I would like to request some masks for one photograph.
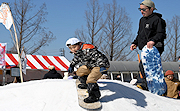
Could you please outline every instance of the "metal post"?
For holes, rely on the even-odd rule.
[[[131,71],[131,79],[133,79],[133,73]]]
[[[113,75],[111,71],[111,80],[113,80]]]
[[[120,72],[121,74],[121,79],[123,83],[124,81],[124,79],[123,74],[124,73]]]
[[[178,78],[180,81],[180,73],[178,71]]]
[[[3,81],[2,85],[5,85],[5,78],[6,72],[6,68],[7,67],[3,66]]]
[[[59,50],[60,52],[60,56],[65,56],[65,52],[64,48],[60,48]]]

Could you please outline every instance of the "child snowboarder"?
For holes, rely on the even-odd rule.
[[[166,78],[165,76],[165,81],[167,85],[167,91],[165,95],[166,96],[172,98],[180,98],[178,97],[180,86],[180,81],[175,78],[174,79],[174,75],[173,71],[169,70],[167,70],[165,74]]]
[[[79,39],[75,38],[70,38],[70,39],[66,41],[66,45],[74,55],[74,57],[71,62],[68,72],[71,73],[74,71],[74,67],[79,65],[79,67],[76,72],[77,76],[81,77],[79,79],[81,83],[77,86],[82,89],[86,89],[87,88],[89,95],[88,97],[84,99],[84,102],[88,103],[92,103],[98,101],[101,95],[99,89],[99,85],[98,87],[97,80],[103,75],[101,74],[107,73],[107,68],[111,67],[110,66],[109,62],[106,56],[99,51],[97,49],[94,45],[81,42]]]

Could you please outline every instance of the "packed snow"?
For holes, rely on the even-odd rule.
[[[86,111],[86,109],[81,108],[78,104],[78,100],[76,88],[75,79],[47,79],[45,80],[38,80],[20,83],[13,83],[0,87],[0,111]],[[142,90],[133,85],[132,84],[116,80],[98,79],[98,85],[100,86],[101,96],[100,100],[103,106],[98,111],[176,111],[180,110],[180,100],[165,97],[156,95],[144,90]]]

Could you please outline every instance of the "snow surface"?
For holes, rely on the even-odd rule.
[[[75,79],[47,79],[45,80],[38,80],[20,83],[12,83],[5,86],[0,86],[0,111],[87,111],[78,105],[78,100],[75,82]],[[102,108],[98,111],[176,111],[180,110],[180,100],[169,98],[164,97],[153,94],[147,91],[142,90],[133,85],[129,83],[122,82],[117,80],[111,80],[99,79],[98,83],[100,87],[101,95],[102,95],[100,100],[102,104]]]

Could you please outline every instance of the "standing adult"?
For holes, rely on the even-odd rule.
[[[153,48],[154,45],[158,50],[160,54],[162,54],[164,50],[164,40],[166,37],[166,24],[164,20],[162,18],[162,14],[158,13],[155,13],[154,10],[157,10],[153,1],[149,0],[144,0],[144,1],[140,3],[140,8],[138,8],[140,12],[141,12],[143,16],[140,20],[139,23],[139,27],[137,35],[134,41],[133,40],[131,47],[130,45],[130,50],[133,50],[137,48],[137,47],[141,50],[146,44],[147,46],[147,48]],[[145,80],[145,75],[144,70],[142,64],[142,62],[141,61],[139,65],[140,69],[140,70],[144,78],[144,82]],[[144,86],[147,87],[147,85]]]
[[[156,13],[155,14],[154,10],[157,10],[153,1],[149,0],[145,0],[141,3],[140,4],[140,8],[138,8],[141,13],[142,13],[143,17],[140,19],[139,23],[139,27],[138,34],[136,38],[130,47],[131,50],[133,50],[137,48],[137,45],[139,49],[142,50],[142,49],[146,44],[148,48],[152,48],[154,45],[157,49],[161,55],[164,50],[164,40],[166,37],[166,24],[164,20],[162,18],[162,14]]]
[[[49,68],[49,72],[44,75],[43,79],[62,79],[64,78],[60,75],[62,74],[60,74],[56,71],[54,66],[50,65],[52,66],[47,67]]]

